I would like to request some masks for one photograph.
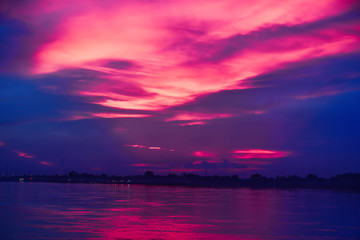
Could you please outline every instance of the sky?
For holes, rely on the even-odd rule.
[[[0,5],[0,174],[45,174],[66,173],[71,170],[81,172],[123,175],[142,174],[149,169],[156,174],[182,173],[208,174],[248,176],[257,173],[269,176],[313,173],[325,177],[346,172],[360,172],[360,106],[360,2],[352,0],[276,0],[235,1],[199,0],[133,0],[129,1],[103,0],[62,0],[4,0]]]

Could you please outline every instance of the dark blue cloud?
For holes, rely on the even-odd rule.
[[[20,21],[6,18],[2,15],[0,15],[0,50],[1,54],[0,63],[0,72],[9,72],[13,66],[12,66],[18,59],[22,55],[28,54],[28,51],[25,50],[23,44],[23,38],[28,36],[30,33],[30,31],[26,25],[26,24]]]
[[[285,104],[296,104],[301,99],[314,98],[329,95],[333,95],[360,90],[360,55],[356,53],[321,58],[289,65],[288,68],[269,73],[245,80],[249,82],[254,88],[239,90],[228,90],[200,97],[194,101],[171,109],[173,111],[197,112],[212,113],[236,113],[241,114],[258,110],[266,112],[272,109]]]
[[[61,94],[66,94],[79,95],[79,92],[84,91],[105,93],[114,93],[129,96],[145,97],[155,95],[146,91],[140,86],[128,80],[129,76],[124,74],[123,78],[112,80],[110,76],[103,72],[88,69],[76,68],[68,68],[70,69],[65,69],[52,73],[42,75],[37,78],[36,81],[40,86],[54,93]],[[127,61],[125,65],[133,65],[133,63]],[[119,64],[118,62],[109,62],[115,64]],[[111,99],[111,96],[107,97]],[[94,101],[97,98],[93,98]]]

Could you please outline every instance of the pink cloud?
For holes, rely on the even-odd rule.
[[[28,158],[34,158],[34,156],[32,156],[26,153],[19,151],[14,151],[19,157]]]
[[[152,115],[144,114],[130,114],[114,113],[94,113],[93,116],[103,118],[138,118],[149,117]]]
[[[197,113],[182,113],[166,120],[167,121],[184,121],[203,120],[209,120],[219,118],[225,118],[233,116],[230,114],[215,114]],[[201,124],[201,121],[195,121],[198,123],[200,122]]]
[[[83,4],[75,5],[71,3],[66,4],[47,1],[42,1],[41,10],[51,12],[59,9],[65,12],[70,5],[77,10],[72,9],[65,15],[61,33],[57,40],[44,46],[37,55],[38,63],[35,72],[48,72],[68,66],[81,65],[92,60],[121,57],[129,59],[138,58],[153,60],[159,60],[153,54],[158,52],[161,44],[165,44],[172,41],[173,33],[169,30],[169,26],[189,21],[195,22],[204,22],[207,30],[205,35],[200,37],[199,41],[214,38],[224,38],[238,33],[245,34],[258,29],[266,25],[276,25],[280,24],[291,25],[317,20],[327,16],[339,13],[349,7],[352,3],[334,0],[326,0],[318,2],[308,0],[280,1],[277,5],[270,1],[257,0],[250,2],[241,2],[234,0],[220,2],[215,0],[197,1],[182,0],[169,2],[147,2],[133,1],[124,3],[112,4],[107,8],[101,7],[96,7],[96,1],[87,1]],[[167,53],[161,60],[169,59],[172,54]]]
[[[150,150],[161,150],[161,147],[152,146],[147,148]]]
[[[206,161],[204,162],[210,163],[224,163],[221,161],[208,160],[210,161]],[[194,165],[202,164],[203,162],[204,161],[194,161],[193,164]]]
[[[194,160],[193,165],[197,165],[202,163],[202,161],[195,161]]]
[[[199,125],[203,125],[207,124],[203,121],[193,121],[195,122],[190,122],[179,124],[179,126],[188,126]]]
[[[196,151],[191,155],[198,157],[204,157],[211,158],[215,157],[215,154],[211,152],[200,151]]]
[[[289,156],[290,154],[289,152],[281,151],[270,150],[258,149],[245,149],[241,150],[236,150],[232,152],[235,154],[237,154],[232,156],[233,158],[242,159],[252,159],[261,158],[265,159],[278,158]]]
[[[142,114],[122,113],[93,113],[87,112],[83,113],[75,112],[70,112],[69,116],[68,116],[58,120],[63,121],[69,121],[86,119],[99,118],[143,118],[150,117],[153,115],[147,114]],[[126,129],[122,129],[123,132]],[[120,128],[117,129],[120,131]]]
[[[141,167],[148,167],[151,165],[145,164],[133,164],[130,166]]]
[[[248,111],[245,113],[250,114],[255,114],[256,115],[263,114],[266,112],[264,111],[254,110],[256,111]]]
[[[156,169],[156,171],[159,171],[164,170],[164,172],[168,172],[169,170],[169,169],[165,167],[161,164],[152,164],[138,163],[134,163],[136,164],[131,164],[128,166],[136,167],[138,172],[142,172],[143,173],[144,168],[149,169]]]
[[[42,165],[49,166],[53,165],[49,162],[45,161],[41,161],[40,164]]]
[[[170,149],[162,147],[156,146],[148,146],[140,145],[134,144],[136,145],[122,145],[125,146],[135,148],[145,149],[150,150],[157,150],[168,151],[172,152],[176,150],[172,149]]]
[[[146,146],[140,145],[124,145],[124,146],[136,148],[148,148]]]
[[[336,89],[332,90],[325,90],[317,92],[314,92],[312,93],[299,96],[296,96],[295,99],[305,100],[313,98],[323,97],[326,96],[330,96],[345,93],[351,91],[355,91],[360,90],[355,88],[356,89],[339,90]]]
[[[35,55],[34,74],[52,73],[65,68],[84,68],[98,71],[104,74],[103,82],[90,83],[74,94],[85,96],[98,96],[102,100],[98,99],[92,103],[114,108],[157,111],[192,101],[198,96],[225,90],[250,88],[252,84],[240,85],[243,80],[271,71],[282,68],[289,63],[330,55],[358,50],[359,37],[350,30],[358,26],[358,23],[345,29],[323,29],[292,36],[278,36],[249,45],[246,49],[236,52],[231,56],[214,63],[203,61],[198,62],[201,55],[210,57],[214,50],[198,51],[194,47],[200,45],[210,45],[220,42],[226,42],[232,36],[239,34],[245,35],[263,28],[282,25],[291,26],[311,22],[341,13],[352,7],[353,1],[327,0],[314,2],[309,0],[280,1],[276,4],[271,1],[256,0],[251,2],[204,0],[196,1],[183,0],[179,1],[162,1],[148,2],[138,1],[120,2],[99,6],[97,1],[88,1],[75,4],[64,1],[70,5],[48,1],[41,1],[41,10],[47,13],[60,12],[63,19],[53,37],[54,41],[43,44]],[[115,93],[111,91],[114,81],[129,83],[149,94],[142,96],[135,96],[123,93]],[[102,59],[120,59],[133,62],[142,67],[132,69],[116,69],[103,65]],[[41,11],[36,8],[31,8],[29,22],[33,24],[41,20]],[[193,120],[206,120],[218,117],[193,116]],[[169,120],[185,118],[181,115]],[[180,42],[182,38],[186,38],[185,44]],[[191,65],[183,63],[197,62]]]

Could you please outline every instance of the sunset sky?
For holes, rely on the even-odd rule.
[[[0,173],[65,173],[71,170],[81,172],[117,174],[141,174],[148,169],[165,176],[171,168],[172,173],[204,173],[204,168],[210,174],[247,176],[257,172],[267,176],[314,173],[324,177],[346,172],[360,172],[360,3],[353,0],[256,0],[252,1],[184,0],[133,0],[129,1],[101,0],[28,0],[18,1],[4,0],[0,5]]]

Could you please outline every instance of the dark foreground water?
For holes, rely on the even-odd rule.
[[[360,194],[356,193],[325,190],[285,190],[267,189],[263,190],[199,188],[134,185],[68,184],[44,183],[0,183],[0,239],[190,239],[360,239]]]

